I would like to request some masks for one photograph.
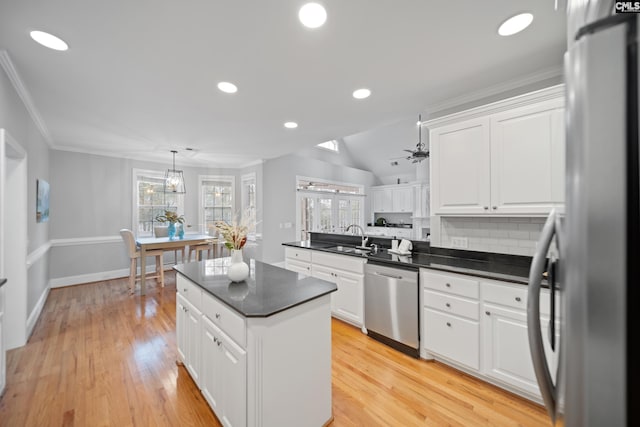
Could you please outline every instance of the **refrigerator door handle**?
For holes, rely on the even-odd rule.
[[[537,380],[547,410],[554,424],[556,417],[557,393],[556,387],[553,382],[545,354],[543,344],[540,317],[540,293],[542,280],[546,262],[546,255],[551,245],[553,238],[557,231],[556,212],[552,209],[543,228],[536,252],[532,260],[529,277],[527,311],[528,338],[533,365]]]

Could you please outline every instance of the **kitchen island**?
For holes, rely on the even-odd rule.
[[[320,426],[328,424],[332,420],[331,397],[331,293],[337,290],[336,284],[292,272],[254,260],[250,260],[250,276],[243,282],[231,283],[226,274],[230,261],[229,257],[182,264],[173,267],[177,272],[176,327],[179,362],[183,363],[205,398],[223,425],[242,426]]]

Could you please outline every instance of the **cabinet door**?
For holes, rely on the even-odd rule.
[[[336,316],[358,326],[362,326],[363,322],[363,288],[364,276],[339,271],[334,272],[334,280],[337,284],[338,290],[332,294],[333,309]]]
[[[529,345],[526,312],[521,310],[512,310],[485,303],[483,308],[484,314],[483,328],[484,340],[484,374],[507,383],[524,391],[540,396],[531,357]],[[543,339],[545,350],[551,372],[555,372],[557,364],[557,352],[552,352],[547,339]],[[548,330],[549,318],[541,315],[541,325],[543,332]],[[558,332],[556,338],[559,343]],[[560,331],[558,326],[555,331]]]
[[[224,393],[223,397],[224,401],[221,420],[223,425],[228,427],[241,426],[246,426],[247,420],[247,386],[246,377],[247,367],[246,352],[223,333],[220,336],[222,344],[220,347],[220,368]]]
[[[200,363],[201,329],[202,313],[191,304],[185,300],[186,311],[185,324],[186,334],[185,332],[186,340],[185,344],[186,350],[185,354],[186,358],[185,365],[194,380],[199,386],[200,382],[199,374],[200,370]]]
[[[186,321],[186,299],[178,292],[176,302],[176,320],[177,350],[179,359],[186,367],[187,337],[188,332],[186,328],[189,325]]]
[[[435,214],[476,214],[488,212],[490,203],[490,141],[489,118],[479,118],[434,129],[430,131],[431,200],[432,198],[431,211]]]
[[[427,352],[431,352],[440,355],[474,370],[480,370],[479,322],[470,320],[440,312],[429,308],[423,308],[423,314],[424,346]]]
[[[391,190],[387,188],[382,188],[378,189],[372,189],[372,212],[388,212],[392,211],[393,202]]]
[[[220,415],[221,407],[221,402],[220,398],[222,393],[221,384],[222,383],[220,361],[220,349],[219,330],[211,321],[204,317],[202,327],[202,356],[201,363],[202,367],[201,372],[201,389],[205,398],[215,413]]]
[[[412,187],[404,187],[400,188],[396,188],[392,190],[392,203],[394,212],[406,212],[413,213],[413,191],[414,191]]]
[[[562,203],[564,187],[564,142],[562,100],[553,100],[530,106],[515,109],[494,115],[491,120],[491,212],[501,214],[547,214],[555,204]]]

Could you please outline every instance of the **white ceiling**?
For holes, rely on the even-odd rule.
[[[313,31],[300,25],[296,13],[305,0],[252,1],[248,0],[143,0],[111,0],[7,1],[0,1],[0,50],[6,50],[55,148],[168,162],[171,149],[178,149],[177,164],[238,167],[260,159],[272,158],[331,139],[349,136],[404,120],[415,124],[417,113],[486,88],[538,75],[546,77],[560,69],[565,45],[565,11],[554,11],[554,0],[460,0],[455,2],[428,0],[321,0],[328,12],[327,24]],[[505,38],[497,35],[497,26],[506,18],[524,10],[534,13],[533,25],[520,34]],[[65,52],[52,51],[34,43],[28,33],[36,28],[62,37],[71,47]],[[216,90],[218,81],[232,81],[240,88],[233,96]],[[384,142],[397,145],[398,156],[418,141],[415,133],[410,140]],[[350,94],[359,87],[371,88],[372,97],[355,101]],[[290,131],[282,126],[285,121],[297,121],[300,127]],[[197,151],[186,153],[184,147],[192,147]]]

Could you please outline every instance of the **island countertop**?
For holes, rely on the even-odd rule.
[[[217,258],[196,262],[190,262],[173,266],[175,270],[213,296],[224,303],[244,317],[267,317],[323,296],[337,290],[336,284],[309,276],[305,276],[288,270],[258,261],[250,260],[250,275],[245,281],[233,284],[227,276],[227,270],[230,263],[230,258]]]

